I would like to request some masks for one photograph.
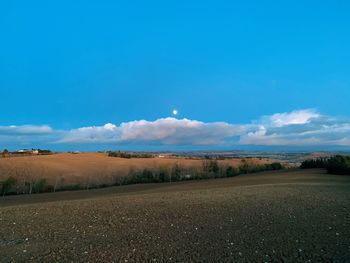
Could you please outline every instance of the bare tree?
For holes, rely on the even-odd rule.
[[[62,175],[60,173],[60,175],[56,177],[55,182],[53,189],[53,192],[56,192],[57,190],[62,184],[64,180]]]

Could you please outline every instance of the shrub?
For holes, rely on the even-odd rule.
[[[54,186],[55,185],[51,185],[47,184],[44,188],[43,192],[48,193],[55,192],[56,190]]]
[[[17,182],[16,178],[10,177],[8,178],[4,181],[2,183],[1,192],[3,196],[4,196],[10,192]]]
[[[131,158],[152,158],[155,157],[151,154],[143,153],[132,153],[122,152],[118,151],[118,152],[109,151],[108,154],[109,157],[114,157],[130,159]]]
[[[283,168],[282,164],[278,162],[273,162],[275,163],[267,164],[265,166],[267,170],[279,170],[283,169]]]
[[[169,175],[168,171],[164,168],[160,168],[158,176],[158,181],[161,182],[165,182],[169,180]]]
[[[172,181],[176,181],[180,180],[181,176],[181,170],[182,170],[179,165],[179,163],[178,165],[177,163],[173,165],[171,172],[170,180]]]
[[[279,170],[283,169],[283,165],[281,163],[277,162],[276,162],[269,164],[262,165],[258,165],[246,160],[242,160],[242,164],[239,167],[240,174],[241,173],[245,174],[250,173],[254,173],[264,171],[275,170]]]
[[[328,173],[334,174],[345,175],[350,175],[350,156],[345,156],[337,155],[328,159],[327,168]]]
[[[38,153],[41,155],[48,155],[52,154],[52,151],[50,150],[42,149],[38,149]]]
[[[253,173],[263,170],[258,167],[258,166],[246,163],[245,161],[244,163],[239,166],[239,173],[245,174],[249,173]]]
[[[125,182],[125,177],[123,176],[116,176],[115,179],[115,185],[119,185],[119,186],[124,184]]]
[[[209,174],[218,175],[220,171],[220,168],[217,160],[204,160],[203,163],[203,169],[204,173],[208,173]]]
[[[59,191],[74,191],[83,189],[80,184],[73,184],[71,185],[66,185],[59,189]]]
[[[139,181],[146,183],[154,182],[155,181],[154,178],[153,173],[152,171],[148,169],[144,169],[142,172],[140,177],[138,178],[142,179]]]
[[[47,185],[47,183],[46,179],[40,179],[36,181],[35,182],[33,186],[33,192],[36,193],[43,193]]]
[[[145,169],[141,171],[132,172],[128,177],[125,177],[124,182],[125,184],[129,184],[148,183],[152,183],[157,181],[152,171],[148,169]]]
[[[228,168],[227,166],[226,173],[226,177],[231,177],[239,175],[239,170],[237,168],[230,166]]]
[[[311,159],[303,161],[300,167],[300,168],[304,169],[317,168],[327,168],[328,162],[330,158],[325,158],[319,157],[321,158]]]
[[[302,163],[300,167],[303,169],[316,168],[326,168],[328,173],[332,174],[336,174],[345,175],[345,174],[350,175],[350,156],[336,155],[329,158],[320,158],[308,160],[306,160]]]

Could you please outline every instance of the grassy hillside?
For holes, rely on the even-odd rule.
[[[177,158],[133,158],[129,159],[110,157],[104,153],[84,153],[76,154],[65,153],[59,154],[36,156],[30,156],[7,158],[0,158],[0,182],[13,177],[19,185],[28,188],[34,187],[38,183],[45,181],[45,185],[58,189],[69,186],[73,187],[77,185],[87,188],[93,186],[117,184],[120,178],[146,171],[153,173],[162,173],[167,176],[176,168],[187,174],[191,175],[199,171],[203,170],[204,161],[199,159]],[[238,167],[243,163],[240,159],[217,160],[219,168],[224,169],[228,167]],[[253,165],[263,165],[272,162],[267,159],[250,158],[246,163]],[[28,187],[25,185],[30,184]]]

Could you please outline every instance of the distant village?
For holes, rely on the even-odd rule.
[[[49,150],[37,149],[22,149],[14,151],[10,151],[6,149],[4,149],[1,153],[1,157],[5,158],[8,157],[24,156],[39,155],[45,155],[52,154],[53,152]]]

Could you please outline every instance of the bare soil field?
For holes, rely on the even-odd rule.
[[[5,158],[0,158],[0,180],[12,176],[19,180],[23,179],[38,178],[45,178],[49,184],[55,184],[58,179],[64,184],[73,184],[84,183],[88,180],[97,184],[104,183],[109,184],[113,182],[116,176],[124,176],[128,175],[130,171],[146,169],[155,170],[162,168],[166,168],[170,169],[174,164],[178,164],[184,168],[202,168],[202,160],[179,158],[134,158],[130,159],[109,157],[104,153],[81,153],[77,154],[63,153],[59,154],[34,156],[29,156]],[[240,159],[232,159],[228,160],[220,160],[218,164],[236,167],[240,165]],[[253,159],[250,161],[262,164],[272,162],[267,159]]]
[[[350,176],[327,175],[323,170],[293,170],[291,171],[268,172],[221,179],[155,184],[122,186],[95,190],[32,195],[10,196],[0,199],[0,262],[253,262],[350,262]]]

